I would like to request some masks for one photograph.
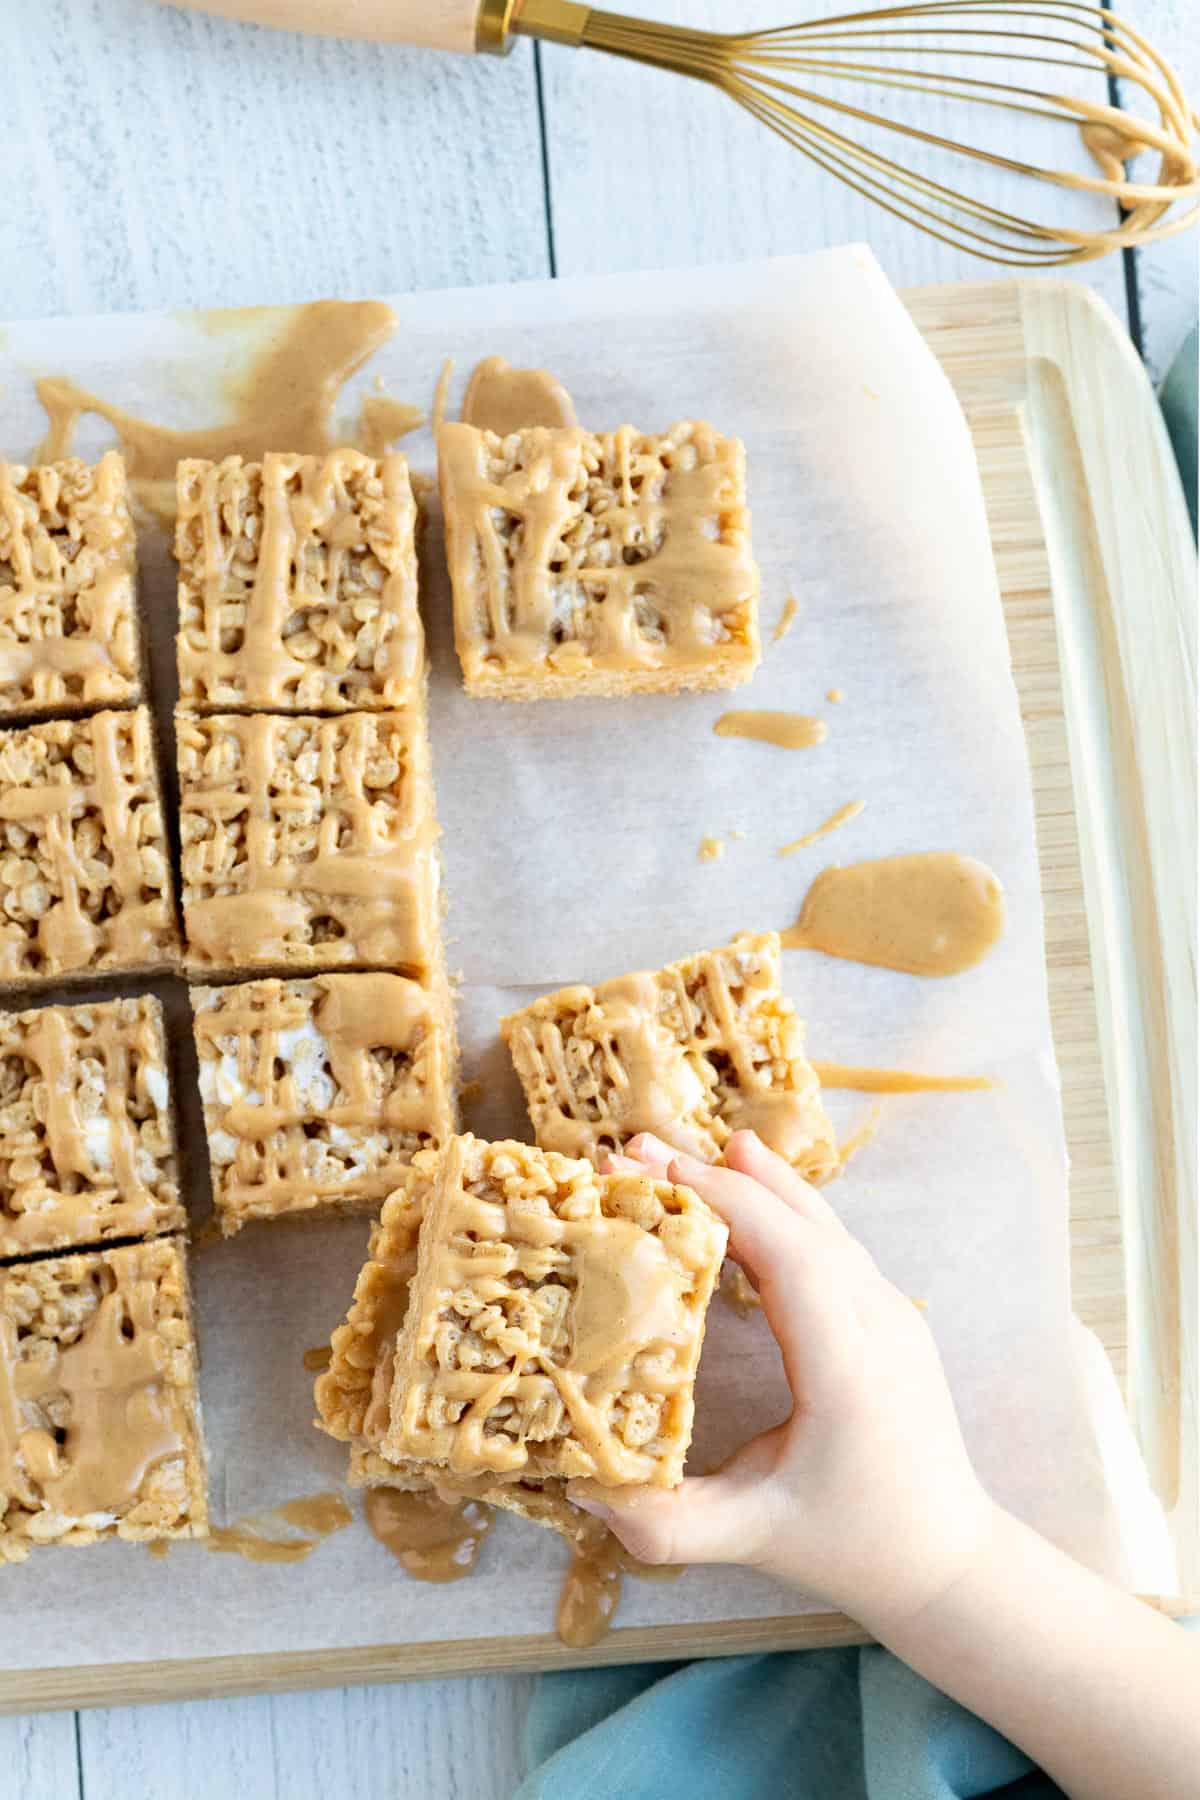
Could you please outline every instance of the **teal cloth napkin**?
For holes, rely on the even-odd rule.
[[[1002,1794],[1013,1800],[1046,1800],[1063,1792],[995,1731],[942,1694],[881,1648],[786,1653],[551,1674],[541,1678],[528,1715],[525,1740],[527,1776],[513,1800],[769,1800],[969,1800]],[[1193,331],[1172,366],[1160,395],[1195,529],[1197,514],[1197,333]]]

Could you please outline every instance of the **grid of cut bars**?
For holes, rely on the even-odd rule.
[[[0,720],[13,721],[133,701],[141,697],[141,661],[136,606],[136,543],[127,499],[124,463],[116,452],[108,452],[94,467],[76,459],[30,467],[0,462]]]
[[[760,658],[757,613],[758,575],[750,547],[743,446],[699,422],[685,422],[656,437],[625,428],[601,436],[573,429],[533,428],[502,438],[465,424],[446,425],[439,435],[439,473],[454,601],[456,642],[467,690],[475,695],[514,699],[730,687],[748,679]]]
[[[35,1544],[85,1544],[113,1536],[136,1541],[205,1535],[207,1506],[194,1339],[182,1241],[164,1237],[147,1243],[44,1259],[0,1269],[0,1562],[23,1561]]]
[[[698,954],[655,972],[617,978],[593,988],[580,985],[548,994],[500,1023],[522,1086],[538,1143],[545,1148],[598,1161],[643,1129],[706,1161],[716,1160],[735,1129],[750,1128],[810,1180],[828,1180],[840,1167],[832,1126],[821,1102],[818,1077],[804,1054],[802,1025],[781,990],[779,936],[742,934],[721,950]]]
[[[323,457],[269,454],[259,463],[189,461],[178,469],[179,665],[182,703],[176,717],[186,957],[189,975],[236,984],[194,990],[193,1002],[216,1213],[226,1234],[252,1219],[376,1209],[397,1184],[415,1151],[442,1143],[454,1127],[455,1033],[440,939],[438,836],[426,725],[424,641],[418,606],[414,499],[405,458],[337,450]]]
[[[313,1211],[361,1212],[376,1209],[400,1183],[415,1152],[443,1143],[453,1130],[453,1019],[448,995],[396,974],[331,974],[311,980],[265,980],[192,990],[200,1079],[217,1216],[226,1236],[250,1220]]]
[[[178,466],[175,552],[179,566],[178,657],[181,701],[199,711],[240,707],[297,712],[395,708],[418,700],[423,678],[423,640],[417,602],[416,508],[406,461],[394,453],[376,461],[345,447],[323,457],[268,453],[259,464],[233,456],[216,463],[189,459]]]
[[[187,1221],[180,1200],[162,1010],[156,998],[147,996],[0,1014],[0,1260],[183,1229]]]
[[[388,1461],[425,1463],[459,1476],[524,1474],[535,1479],[589,1477],[608,1485],[678,1483],[691,1434],[694,1384],[708,1306],[725,1252],[726,1229],[691,1190],[636,1174],[601,1175],[589,1164],[513,1142],[489,1143],[467,1136],[454,1138],[442,1154],[423,1153],[414,1160],[411,1192],[423,1186],[417,1256],[405,1318],[396,1342],[387,1424],[379,1448]]]

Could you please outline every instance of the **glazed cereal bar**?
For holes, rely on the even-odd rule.
[[[140,708],[126,712],[103,712],[89,718],[53,721],[0,735],[0,981],[23,983],[87,971],[146,971],[177,963],[178,955],[170,876],[149,713]]]
[[[396,1188],[415,1151],[443,1143],[454,1129],[453,1079],[455,1058],[452,1008],[443,984],[425,986],[391,973],[325,975],[311,980],[268,979],[191,992],[217,1218],[227,1236],[249,1220],[300,1213],[373,1210]]]
[[[338,449],[323,457],[268,453],[259,464],[231,456],[218,463],[188,459],[178,465],[175,553],[179,566],[179,669],[181,700],[199,710],[245,706],[279,711],[391,709],[416,699],[423,680],[423,637],[417,603],[416,509],[406,461],[400,454],[373,460],[351,449]]]
[[[454,600],[456,641],[467,689],[471,694],[513,699],[730,687],[748,679],[760,658],[757,615],[758,572],[751,553],[742,444],[695,422],[679,424],[660,437],[636,433],[630,426],[599,437],[577,429],[531,429],[502,438],[465,424],[447,424],[439,435],[439,472]]]
[[[832,1128],[821,1103],[818,1079],[803,1050],[803,1028],[780,989],[780,941],[777,934],[741,935],[723,949],[696,955],[657,971],[558,990],[500,1022],[522,1085],[538,1143],[545,1148],[596,1159],[646,1129],[677,1148],[709,1161],[719,1157],[733,1130],[751,1128],[811,1181],[829,1179],[840,1167]]]
[[[140,654],[136,613],[136,543],[127,500],[124,462],[116,452],[108,452],[94,467],[76,459],[30,467],[0,462],[0,717],[9,720],[139,699],[141,689]]]
[[[372,1236],[370,1255],[359,1276],[347,1321],[333,1333],[330,1367],[315,1382],[319,1427],[350,1446],[349,1484],[356,1487],[392,1486],[408,1491],[434,1490],[445,1499],[476,1498],[555,1530],[575,1543],[593,1535],[596,1523],[568,1502],[561,1477],[538,1477],[525,1467],[505,1472],[465,1473],[414,1461],[390,1462],[379,1451],[388,1426],[396,1341],[407,1312],[411,1282],[416,1270],[418,1236],[432,1184],[428,1177],[414,1172],[387,1202]]]
[[[149,1244],[48,1259],[0,1270],[0,1562],[24,1560],[32,1543],[86,1544],[112,1535],[136,1541],[207,1534],[204,1454],[196,1381],[196,1357],[181,1244],[162,1238]]]
[[[640,1175],[598,1175],[591,1165],[509,1142],[491,1144],[466,1136],[452,1139],[445,1152],[418,1154],[408,1184],[423,1212],[407,1313],[396,1343],[387,1425],[379,1446],[387,1461],[435,1464],[455,1476],[523,1474],[533,1479],[591,1477],[607,1484],[679,1482],[691,1434],[693,1391],[708,1305],[725,1250],[726,1229],[690,1190]]]
[[[0,1259],[69,1248],[105,1240],[180,1230],[187,1222],[179,1197],[161,1006],[148,997],[0,1014]]]
[[[183,902],[189,962],[198,972],[280,967],[304,971],[341,966],[379,965],[422,976],[438,964],[436,824],[424,716],[415,709],[396,714],[351,714],[333,718],[220,715],[204,718],[179,711],[176,728],[181,794]]]

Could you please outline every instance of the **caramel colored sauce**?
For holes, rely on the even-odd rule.
[[[986,1076],[947,1076],[926,1074],[900,1069],[878,1068],[818,1062],[813,1064],[822,1087],[880,1094],[913,1094],[925,1092],[962,1092],[987,1090],[997,1086],[994,1078]]]
[[[478,363],[469,378],[461,413],[462,422],[495,433],[499,438],[530,427],[574,428],[578,423],[574,403],[564,386],[547,370],[512,367],[502,356],[491,356]]]
[[[826,694],[826,698],[829,703],[835,704],[839,704],[843,702],[845,697],[843,691],[839,688],[834,687],[828,690]]]
[[[729,1263],[720,1288],[721,1298],[727,1306],[741,1317],[748,1317],[761,1308],[761,1299],[743,1270],[735,1264]]]
[[[598,1642],[607,1632],[619,1605],[625,1554],[618,1540],[611,1533],[584,1537],[575,1547],[561,1590],[556,1620],[557,1636],[570,1648],[587,1648]]]
[[[459,1091],[459,1104],[465,1110],[478,1104],[483,1099],[485,1091],[483,1082],[476,1079],[463,1083]]]
[[[254,1563],[296,1563],[306,1560],[324,1539],[351,1524],[353,1516],[345,1501],[336,1493],[325,1492],[298,1498],[225,1527],[213,1527],[207,1537],[197,1540],[203,1549],[216,1553],[235,1554]],[[289,1537],[284,1534],[290,1530],[306,1535]]]
[[[864,810],[866,802],[855,800],[846,803],[831,815],[819,826],[810,832],[781,847],[777,853],[781,856],[786,856],[811,846],[859,815]]]
[[[302,1359],[304,1368],[308,1371],[318,1373],[329,1368],[332,1356],[332,1347],[327,1344],[313,1347],[305,1350]]]
[[[474,1570],[483,1543],[493,1523],[493,1511],[475,1499],[444,1500],[431,1491],[409,1492],[382,1487],[368,1490],[364,1508],[366,1522],[373,1535],[397,1558],[410,1576],[429,1583],[446,1583],[464,1578]]]
[[[702,838],[698,852],[698,860],[702,862],[710,862],[718,860],[723,856],[726,848],[724,840],[715,836],[707,835]]]
[[[886,1104],[881,1100],[871,1107],[862,1122],[838,1148],[839,1169],[844,1170],[851,1160],[874,1139],[882,1122]]]
[[[387,395],[378,393],[365,396],[361,402],[358,435],[359,443],[364,452],[371,457],[381,457],[403,436],[420,427],[425,422],[425,415],[420,408]]]
[[[723,737],[736,737],[768,743],[784,749],[802,749],[814,747],[824,742],[828,735],[828,726],[824,720],[811,716],[779,711],[749,711],[730,711],[721,715],[713,726],[714,734]]]
[[[799,612],[799,604],[793,596],[789,595],[786,599],[779,618],[772,632],[772,643],[778,643],[788,634]]]
[[[922,976],[946,977],[977,966],[995,945],[1004,929],[1004,893],[998,878],[982,862],[953,852],[928,852],[824,869],[809,890],[796,924],[780,934],[784,948],[816,950],[828,955]]]
[[[126,461],[132,489],[144,505],[162,519],[173,520],[176,464],[189,457],[216,461],[231,454],[257,461],[267,449],[319,455],[334,448],[333,410],[341,387],[396,330],[396,314],[382,302],[318,301],[291,311],[280,330],[225,389],[230,415],[223,423],[193,431],[178,431],[138,418],[84,389],[65,376],[44,376],[36,390],[48,419],[48,431],[36,455],[38,461],[56,461],[71,454],[76,426],[84,413],[102,417],[114,428]]]

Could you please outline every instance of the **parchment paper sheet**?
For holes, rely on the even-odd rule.
[[[855,249],[735,268],[429,294],[396,302],[401,329],[346,394],[347,417],[376,374],[396,396],[427,403],[443,357],[457,358],[453,406],[474,360],[488,352],[552,368],[573,392],[583,422],[656,428],[695,414],[745,438],[767,653],[753,684],[736,695],[508,705],[466,700],[459,686],[436,526],[424,598],[433,659],[432,732],[446,872],[450,966],[460,969],[464,1075],[486,1083],[467,1123],[493,1136],[529,1128],[494,1027],[499,1014],[541,989],[658,964],[746,929],[787,926],[814,874],[830,861],[941,847],[975,854],[996,869],[1008,894],[1008,931],[981,968],[950,981],[925,981],[796,952],[784,972],[817,1058],[999,1076],[995,1093],[897,1098],[832,1197],[893,1278],[927,1303],[978,1466],[995,1495],[1092,1564],[1130,1582],[1139,1577],[1110,1495],[1068,1304],[1066,1164],[1047,1008],[1038,877],[1025,750],[970,439],[948,384],[868,253]],[[517,1634],[551,1629],[565,1551],[551,1534],[502,1518],[471,1581],[445,1588],[410,1582],[359,1522],[298,1566],[260,1566],[178,1545],[163,1562],[123,1544],[40,1554],[3,1577],[6,1662],[26,1666]],[[342,1317],[366,1241],[364,1223],[259,1227],[195,1259],[215,1518],[223,1522],[340,1483],[345,1452],[311,1429],[311,1380],[300,1359]],[[218,377],[246,353],[247,334],[205,332],[184,316],[14,325],[0,346],[0,444],[24,455],[43,430],[30,376],[65,371],[117,404],[179,426],[211,422]],[[693,1467],[702,1468],[787,1409],[775,1351],[761,1318],[743,1321],[714,1304],[702,1371]],[[796,1597],[759,1576],[709,1568],[669,1585],[627,1582],[619,1623],[691,1623],[794,1612]],[[828,717],[828,743],[802,754],[712,736],[712,722],[727,705],[788,708]],[[150,551],[145,570],[161,669],[169,669],[173,594],[166,558]],[[828,842],[783,860],[776,850],[853,798],[867,810]],[[842,1134],[863,1120],[869,1100],[831,1096]],[[776,646],[769,633],[789,592],[801,603],[794,629]],[[722,861],[698,863],[700,837],[736,831]],[[433,471],[432,439],[426,430],[404,441],[415,467]],[[203,1160],[195,1145],[187,1157],[195,1191],[203,1192]]]

